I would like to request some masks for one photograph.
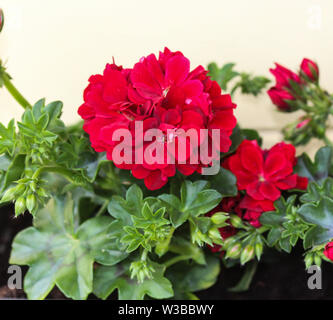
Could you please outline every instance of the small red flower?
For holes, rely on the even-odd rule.
[[[303,72],[309,79],[313,81],[317,81],[319,77],[319,69],[317,64],[311,60],[306,58],[304,58],[301,64],[301,72]]]
[[[329,259],[332,261],[333,261],[333,242],[330,242],[326,244],[324,251],[324,255]]]
[[[231,171],[237,177],[237,185],[239,190],[246,190],[247,194],[256,200],[267,200],[276,201],[281,195],[281,190],[285,190],[297,188],[306,188],[307,182],[307,178],[301,178],[296,174],[293,173],[293,168],[296,164],[295,149],[291,144],[279,143],[274,146],[269,150],[262,150],[255,141],[244,140],[239,147],[234,155],[227,158],[223,164],[223,166]]]
[[[190,163],[190,156],[194,151],[199,152],[203,139],[200,133],[196,146],[186,139],[186,157],[183,156],[184,152],[178,155],[178,129],[186,130],[191,129],[198,133],[202,129],[208,129],[208,151],[213,145],[212,129],[220,129],[220,144],[215,146],[215,150],[222,152],[227,152],[231,144],[230,136],[236,124],[236,119],[233,114],[233,110],[236,106],[231,100],[230,96],[222,94],[219,85],[207,76],[207,72],[201,65],[190,72],[190,61],[180,52],[172,52],[167,48],[157,57],[153,54],[143,58],[130,69],[125,69],[114,64],[108,64],[105,69],[103,75],[95,75],[90,77],[88,86],[84,92],[84,102],[78,110],[79,115],[85,120],[83,128],[89,134],[92,147],[98,152],[106,152],[108,159],[114,161],[115,165],[123,169],[132,170],[132,175],[139,179],[143,179],[148,189],[152,190],[159,189],[167,183],[169,177],[174,176],[177,168],[183,175],[190,175],[196,171],[200,173],[203,167],[208,166],[201,158],[197,164]],[[126,129],[130,131],[134,140],[136,134],[135,123],[142,120],[143,126],[143,135],[149,129],[159,129],[164,135],[157,141],[164,149],[169,144],[175,145],[175,150],[168,153],[164,152],[164,158],[154,155],[140,163],[134,161],[130,164],[118,163],[113,157],[113,151],[120,142],[112,139],[114,132],[118,129]],[[154,141],[138,145],[127,145],[132,151],[133,161],[136,150],[147,151]],[[159,158],[154,163],[148,160]],[[169,158],[176,159],[170,163]],[[169,134],[170,130],[176,134]]]

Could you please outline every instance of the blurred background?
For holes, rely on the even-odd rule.
[[[229,62],[235,62],[237,71],[244,71],[273,78],[268,71],[276,61],[296,71],[304,56],[319,62],[321,83],[328,91],[333,92],[332,58],[333,54],[333,0],[235,0],[231,1],[223,0],[170,0],[166,1],[154,0],[28,0],[0,0],[0,6],[5,12],[5,25],[0,37],[0,58],[5,61],[9,72],[14,79],[14,83],[31,103],[44,97],[49,101],[60,100],[64,102],[64,121],[69,124],[78,120],[77,109],[82,102],[82,94],[90,75],[102,72],[105,64],[115,58],[116,63],[130,68],[139,58],[152,52],[157,53],[166,46],[173,50],[181,50],[190,60],[193,68],[199,64],[206,66],[209,62],[216,61],[219,65]],[[237,94],[234,99],[238,106],[236,113],[240,124],[244,127],[259,129],[264,138],[264,145],[268,147],[280,140],[279,129],[293,118],[297,118],[300,114],[279,114],[265,93],[257,97]],[[7,123],[12,117],[19,119],[22,112],[21,108],[9,95],[5,90],[0,90],[0,122]],[[307,148],[307,152],[318,142],[314,141]]]

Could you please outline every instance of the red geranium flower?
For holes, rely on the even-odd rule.
[[[293,168],[296,164],[295,149],[292,144],[278,143],[269,150],[262,150],[259,146],[256,141],[244,140],[239,147],[235,154],[226,159],[223,166],[233,172],[237,179],[237,185],[239,190],[246,190],[247,194],[256,200],[266,200],[276,201],[281,195],[281,190],[285,190],[297,188],[300,189],[305,189],[307,185],[307,179],[299,177],[298,175],[293,173]]]
[[[92,146],[97,152],[106,152],[108,160],[113,160],[116,166],[123,169],[132,170],[132,174],[139,179],[143,179],[147,188],[152,190],[160,188],[167,183],[169,177],[174,176],[177,168],[183,175],[190,175],[196,171],[200,173],[203,167],[207,166],[200,158],[197,164],[190,163],[190,155],[202,145],[203,137],[200,133],[197,145],[192,145],[191,141],[186,140],[186,156],[177,153],[178,129],[193,129],[198,132],[202,129],[208,129],[208,150],[210,150],[214,141],[211,137],[212,129],[220,129],[220,144],[213,147],[222,152],[227,152],[231,144],[230,136],[236,124],[236,119],[233,114],[233,110],[236,106],[231,100],[230,95],[222,95],[220,86],[207,76],[207,72],[201,65],[190,72],[190,61],[180,52],[172,52],[166,48],[160,53],[158,58],[153,54],[141,59],[132,69],[125,69],[114,64],[108,64],[105,69],[103,75],[90,76],[88,87],[84,90],[84,102],[79,109],[79,114],[85,121],[83,128],[89,134]],[[136,121],[143,121],[143,136],[148,129],[160,129],[163,135],[158,141],[166,149],[168,144],[176,144],[174,153],[164,153],[164,158],[158,158],[158,155],[150,155],[160,160],[153,163],[144,158],[142,163],[119,163],[113,159],[113,151],[120,142],[112,139],[114,132],[118,129],[126,129],[132,132],[133,141],[128,147],[132,152],[133,161],[135,157],[135,150],[146,151],[155,140],[138,145],[134,149],[136,130]],[[176,160],[170,164],[170,157]]]

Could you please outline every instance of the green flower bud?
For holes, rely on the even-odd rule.
[[[235,259],[239,257],[241,252],[241,245],[240,243],[236,243],[236,244],[232,246],[228,249],[226,254],[226,258],[230,258]]]
[[[38,191],[37,190],[37,185],[35,181],[32,181],[29,185],[30,189],[34,192]]]
[[[309,253],[311,254],[308,254],[306,255],[304,260],[305,262],[306,269],[308,269],[312,264],[313,266],[313,254]]]
[[[235,215],[231,215],[230,218],[230,222],[234,227],[239,228],[243,227],[244,225],[241,218],[239,216]]]
[[[254,247],[251,245],[247,245],[243,250],[241,253],[240,257],[240,261],[243,266],[246,262],[247,262],[251,260],[254,256]]]
[[[230,216],[226,213],[222,212],[219,212],[215,213],[215,214],[211,216],[211,220],[214,224],[219,225],[225,222],[229,217]]]
[[[319,268],[321,265],[322,260],[320,256],[316,255],[315,255],[314,259],[315,265],[317,265]]]
[[[255,253],[258,260],[260,260],[263,250],[263,244],[260,242],[259,242],[255,244]]]
[[[37,193],[39,197],[44,198],[48,197],[48,196],[43,188],[41,188],[37,190]]]
[[[237,241],[234,237],[230,237],[226,239],[223,242],[223,247],[226,251],[228,248],[228,247],[235,243]]]
[[[1,202],[7,202],[13,200],[15,197],[15,188],[9,188],[11,189],[7,189],[3,196],[1,200]]]
[[[15,205],[15,216],[17,216],[23,213],[26,209],[26,202],[24,197],[20,197],[16,200]]]
[[[29,212],[31,213],[34,209],[37,203],[37,201],[36,196],[32,193],[27,196],[26,202],[26,206]]]
[[[223,239],[218,229],[218,228],[214,227],[216,228],[212,228],[208,231],[208,235],[210,239],[212,239],[213,242],[217,244],[221,244],[220,245],[223,243]]]

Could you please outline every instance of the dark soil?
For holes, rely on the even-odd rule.
[[[308,279],[311,275],[306,272],[302,256],[302,249],[299,245],[291,254],[287,254],[279,253],[274,250],[264,255],[264,259],[260,263],[249,290],[242,293],[229,292],[228,288],[235,286],[243,273],[243,269],[238,266],[229,269],[223,268],[216,284],[212,287],[204,291],[197,293],[200,299],[209,299],[218,300],[227,299],[234,300],[257,299],[333,299],[333,265],[324,262],[322,266],[322,289],[308,289],[307,284]],[[26,214],[14,219],[13,207],[4,207],[0,209],[0,299],[8,299],[17,298],[22,299],[27,298],[22,290],[11,290],[7,288],[8,270],[8,262],[13,238],[19,231],[31,225],[32,222],[31,215]],[[54,289],[47,298],[50,299],[63,299],[65,298],[58,289]],[[25,273],[26,268],[22,268]],[[93,299],[97,297],[90,296]]]

